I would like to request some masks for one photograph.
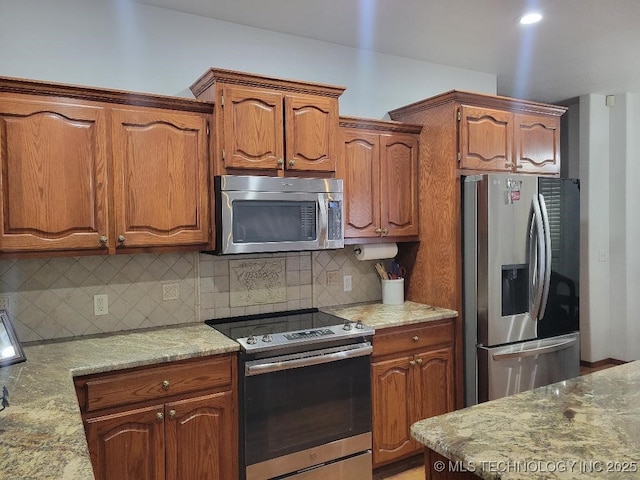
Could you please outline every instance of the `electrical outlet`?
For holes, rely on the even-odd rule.
[[[327,271],[326,274],[326,284],[327,286],[332,285],[338,285],[340,284],[339,279],[339,271]]]
[[[352,289],[352,276],[350,275],[344,275],[343,278],[343,288],[344,292],[350,292]]]
[[[94,296],[94,315],[98,316],[103,315],[108,315],[108,294],[98,294]]]
[[[178,300],[179,298],[179,283],[172,283],[168,284],[162,284],[162,297],[163,301]]]
[[[10,297],[7,295],[0,295],[0,310],[4,310],[9,311],[10,309]]]

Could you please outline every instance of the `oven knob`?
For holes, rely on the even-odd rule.
[[[364,329],[364,325],[362,321],[363,320],[358,320],[356,324],[356,329]]]
[[[352,329],[351,322],[349,322],[348,320],[344,322],[343,329],[344,330],[348,331]]]
[[[262,340],[263,342],[267,342],[268,343],[272,341],[272,335],[270,334],[265,334],[264,336],[263,334]]]
[[[257,338],[253,335],[252,335],[247,338],[247,344],[252,345],[257,343]]]

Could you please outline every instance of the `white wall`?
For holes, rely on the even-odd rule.
[[[628,361],[640,359],[640,322],[637,314],[640,310],[640,296],[637,291],[640,284],[640,224],[637,219],[640,211],[640,196],[638,190],[640,179],[640,138],[637,133],[640,126],[640,94],[623,93],[615,95],[615,105],[606,106],[606,96],[593,94],[580,97],[578,106],[580,173],[582,182],[581,219],[582,248],[586,251],[581,267],[581,296],[582,359],[591,362],[612,358]]]
[[[488,93],[496,93],[496,75],[466,70],[370,52],[234,24],[120,0],[0,0],[0,75],[170,95],[192,96],[188,88],[207,68],[217,67],[287,78],[332,84],[348,87],[340,102],[341,114],[377,118],[383,118],[389,110],[452,89],[470,90]]]

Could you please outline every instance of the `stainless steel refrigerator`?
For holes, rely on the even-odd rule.
[[[465,341],[465,400],[467,405],[494,399],[574,377],[579,374],[579,198],[580,184],[578,180],[540,177],[528,175],[490,174],[463,177],[463,280]]]

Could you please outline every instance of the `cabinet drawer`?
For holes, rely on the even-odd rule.
[[[193,361],[170,363],[92,377],[83,382],[84,392],[84,400],[81,404],[82,411],[89,412],[110,407],[122,406],[145,401],[170,397],[193,392],[206,390],[231,384],[232,366],[232,357],[227,355]]]
[[[453,343],[454,335],[453,322],[447,321],[446,323],[432,324],[420,324],[419,326],[403,327],[394,328],[375,333],[373,341],[373,356],[379,356],[429,347],[451,343]]]

